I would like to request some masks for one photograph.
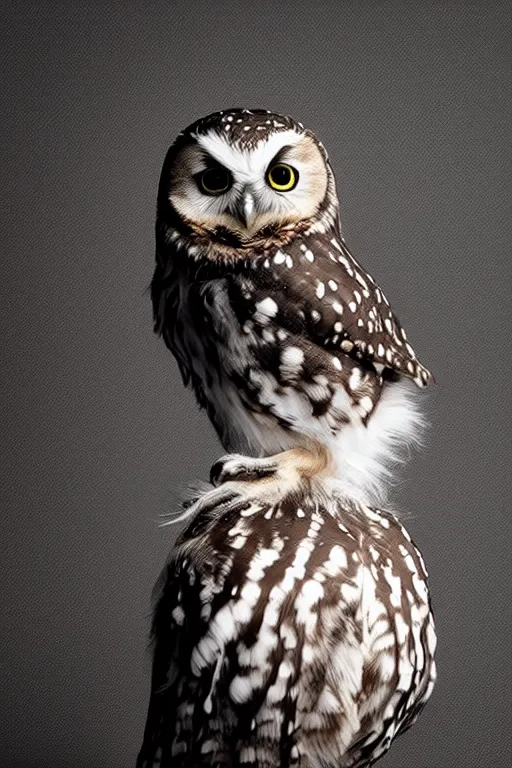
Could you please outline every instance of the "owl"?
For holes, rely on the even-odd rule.
[[[178,136],[165,157],[158,190],[156,233],[156,266],[151,287],[155,328],[176,357],[185,383],[192,385],[200,405],[206,409],[227,454],[214,466],[212,482],[277,475],[297,451],[305,473],[335,476],[343,483],[347,497],[365,503],[383,504],[392,468],[406,455],[409,445],[419,440],[423,423],[415,393],[433,378],[418,359],[382,290],[351,254],[341,233],[335,178],[324,147],[311,131],[291,118],[263,110],[235,109],[214,113],[192,124]]]
[[[296,468],[283,483],[271,475],[257,480],[230,480],[201,496],[183,514],[189,518],[188,527],[177,544],[159,582],[153,625],[154,656],[149,710],[137,768],[367,768],[387,751],[395,737],[411,727],[429,698],[437,678],[434,657],[436,637],[424,562],[408,533],[392,513],[347,500],[342,483],[337,478],[305,478]]]
[[[341,234],[334,176],[324,148],[313,134],[291,118],[260,110],[231,110],[207,116],[181,133],[166,155],[159,185],[156,232],[156,268],[151,288],[156,328],[177,359],[185,384],[190,384],[209,415],[228,454],[211,468],[212,489],[200,494],[182,511],[188,527],[178,540],[160,580],[153,622],[154,655],[149,711],[137,768],[367,768],[386,752],[395,737],[412,725],[430,696],[436,677],[434,657],[436,637],[423,558],[397,517],[380,506],[390,471],[409,443],[419,438],[422,422],[415,395],[432,377],[418,360],[381,289],[353,258]]]

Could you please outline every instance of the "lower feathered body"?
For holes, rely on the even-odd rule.
[[[154,657],[150,705],[138,768],[207,768],[292,768],[362,768],[370,765],[387,751],[393,739],[413,723],[429,697],[435,680],[434,650],[436,641],[424,561],[404,528],[392,514],[345,500],[344,489],[336,479],[294,483],[278,492],[274,482],[228,483],[201,496],[187,512],[192,521],[181,537],[161,578],[153,625]]]

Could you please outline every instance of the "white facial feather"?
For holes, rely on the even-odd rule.
[[[243,224],[233,216],[233,210],[243,194],[249,193],[253,199],[256,218],[251,231],[273,223],[306,219],[314,214],[325,193],[327,182],[327,172],[324,161],[318,149],[305,134],[292,130],[272,134],[251,147],[244,147],[230,140],[229,134],[224,135],[214,131],[204,134],[195,134],[197,144],[184,155],[183,162],[187,164],[188,174],[184,180],[182,175],[175,191],[171,182],[170,198],[180,214],[187,219],[204,226],[214,226],[223,225],[238,231],[243,230]],[[208,168],[209,157],[231,172],[234,184],[224,195],[212,196],[201,193],[193,176]],[[298,172],[298,182],[295,188],[286,192],[280,192],[271,188],[267,181],[267,173],[274,157],[285,147],[289,148],[282,159]]]

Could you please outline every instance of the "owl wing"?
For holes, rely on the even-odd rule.
[[[319,233],[299,238],[284,250],[280,250],[262,261],[263,278],[258,293],[260,301],[265,291],[276,300],[279,315],[275,319],[295,332],[305,334],[319,345],[333,351],[340,351],[356,360],[371,363],[378,369],[408,376],[420,387],[426,386],[432,378],[431,374],[419,361],[385,295],[369,274],[365,272],[351,254],[341,237]]]
[[[245,496],[236,497],[219,489],[204,496],[206,503],[180,539],[170,564],[164,569],[156,588],[159,594],[155,608],[152,632],[154,643],[150,701],[142,745],[136,764],[137,768],[208,768],[214,765],[255,768],[256,763],[241,754],[238,741],[245,739],[248,743],[246,751],[255,754],[253,742],[262,740],[251,725],[274,678],[273,671],[279,667],[284,652],[281,647],[272,654],[273,667],[269,664],[260,675],[250,675],[253,662],[249,649],[257,640],[262,617],[255,611],[254,615],[241,587],[252,584],[247,575],[250,562],[257,557],[262,547],[260,536],[245,521],[244,513],[250,506]],[[278,727],[272,739],[266,734],[270,763],[263,759],[256,764],[267,768],[278,764],[281,731]],[[218,518],[217,513],[226,497],[231,501],[230,511]],[[236,536],[247,538],[243,548],[231,545]],[[270,544],[269,529],[265,526],[265,543]],[[262,509],[259,503],[253,507],[259,513]],[[236,695],[230,686],[238,686]]]
[[[214,595],[209,574],[200,571],[188,559],[179,557],[166,566],[156,587],[160,593],[155,609],[152,630],[154,647],[150,698],[142,745],[137,759],[136,768],[182,768],[193,765],[199,768],[211,764],[211,755],[199,756],[201,730],[208,721],[205,714],[208,710],[197,704],[206,700],[217,660],[194,667],[192,653],[209,625],[203,610]]]
[[[156,259],[156,264],[150,288],[153,311],[154,329],[156,333],[162,336],[167,347],[174,355],[177,361],[184,385],[188,386],[191,379],[191,372],[187,360],[187,356],[183,350],[180,341],[183,336],[179,311],[181,297],[180,296],[179,271],[173,267],[173,253],[169,254],[164,258],[157,246]]]
[[[154,644],[150,699],[142,746],[137,759],[136,768],[152,768],[163,763],[163,759],[171,750],[175,730],[174,725],[177,710],[180,660],[183,642],[179,624],[173,612],[179,604],[180,587],[178,570],[170,564],[160,576],[161,591],[154,615],[152,631]]]

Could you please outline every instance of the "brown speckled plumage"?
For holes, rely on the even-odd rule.
[[[347,503],[337,496],[336,487],[312,483],[270,502],[241,492],[226,492],[221,503],[218,490],[198,502],[200,510],[180,539],[161,580],[153,627],[155,645],[151,701],[138,768],[173,768],[217,766],[233,768],[364,768],[386,752],[394,738],[413,723],[430,695],[435,679],[435,633],[423,560],[404,528],[391,513]]]

